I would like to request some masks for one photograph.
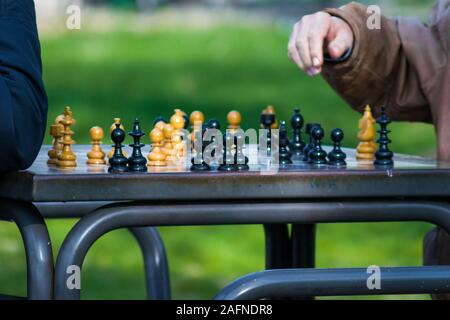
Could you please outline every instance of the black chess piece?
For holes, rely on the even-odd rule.
[[[208,120],[207,124],[207,128],[209,129],[213,129],[220,130],[221,126],[219,121],[215,119],[212,119]]]
[[[202,128],[201,132],[197,130],[194,135],[194,139],[198,141],[199,138],[202,141],[200,150],[195,150],[194,156],[193,156],[191,160],[191,165],[192,163],[190,170],[193,171],[208,171],[211,169],[209,165],[204,160],[203,154],[204,154],[205,149],[210,142],[208,141],[203,141],[203,136],[206,130],[206,128]],[[194,147],[198,145],[194,141]]]
[[[378,130],[379,136],[379,140],[378,138],[377,142],[380,146],[375,154],[374,166],[392,166],[394,163],[393,158],[394,154],[389,148],[389,144],[391,141],[388,136],[391,131],[386,128],[391,122],[390,118],[387,116],[386,112],[385,107],[381,107],[381,115],[377,118],[376,122],[380,125],[380,130]]]
[[[219,120],[213,119],[209,119],[206,123],[202,125],[202,130],[204,130],[204,134],[203,132],[204,135],[206,131],[210,129],[216,130],[220,130],[220,124]],[[208,146],[216,141],[216,136],[214,135],[212,135],[210,141],[207,142],[207,146]],[[211,151],[211,157],[214,158],[215,156],[216,151],[215,149]]]
[[[309,123],[307,124],[306,125],[306,132],[309,137],[309,141],[305,146],[303,150],[303,156],[302,161],[307,162],[309,161],[309,152],[314,146],[313,137],[312,139],[311,133],[312,129],[317,126],[320,126],[320,124],[314,123]]]
[[[346,154],[342,151],[341,147],[341,143],[344,137],[344,133],[343,130],[336,128],[338,129],[333,129],[331,133],[331,139],[333,142],[333,147],[332,151],[329,152],[328,155],[329,164],[335,166],[346,166]]]
[[[299,108],[295,109],[294,108],[294,113],[291,118],[291,125],[293,130],[292,134],[292,139],[289,146],[291,152],[293,156],[297,157],[301,157],[303,154],[303,150],[305,146],[305,142],[303,140],[302,135],[302,131],[304,123],[304,121],[303,117],[300,113],[300,109]]]
[[[123,147],[122,143],[125,139],[125,132],[120,127],[120,123],[115,124],[116,128],[111,132],[111,139],[114,143],[113,148],[114,146],[114,154],[109,160],[110,167],[107,171],[114,173],[122,173],[128,171],[128,159],[123,155],[122,151],[122,147]]]
[[[312,136],[314,146],[313,147],[309,152],[309,163],[318,165],[325,164],[327,163],[326,159],[327,155],[327,153],[322,149],[321,142],[324,136],[324,130],[319,126],[315,126],[311,131],[311,138]]]
[[[132,153],[128,160],[129,171],[136,172],[147,172],[147,160],[142,154],[141,148],[146,146],[140,142],[141,138],[145,135],[140,128],[140,124],[138,119],[136,119],[133,126],[133,130],[129,134],[133,139],[133,144],[128,145],[133,148]]]
[[[188,130],[189,126],[189,118],[187,114],[183,113],[182,118],[183,116],[184,122],[184,130]]]
[[[164,117],[160,116],[159,116],[155,118],[153,122],[153,127],[159,122],[161,121],[165,123],[167,123],[167,121]]]
[[[249,167],[248,163],[249,161],[248,157],[245,156],[243,148],[244,148],[245,142],[245,136],[243,131],[241,130],[237,130],[234,134],[234,143],[236,147],[235,150],[236,150],[234,158],[234,162],[237,170],[240,171],[248,171]]]
[[[287,133],[286,122],[281,120],[279,130],[279,164],[283,165],[292,164],[291,155],[291,153],[288,148],[289,145],[289,141]]]
[[[231,132],[227,131],[223,136],[223,153],[222,151],[223,159],[222,164],[219,165],[218,170],[221,171],[236,171],[237,169],[236,165],[234,163],[235,157],[234,157],[232,152],[234,145],[234,136]]]
[[[263,128],[267,130],[267,155],[270,155],[271,153],[271,133],[272,135],[271,128],[272,124],[274,124],[276,120],[275,115],[276,114],[266,114],[262,113],[260,118],[260,122]]]

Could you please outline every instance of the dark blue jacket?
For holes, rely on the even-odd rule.
[[[0,0],[0,172],[24,169],[30,166],[38,154],[44,136],[48,105],[47,98],[42,77],[42,66],[39,40],[37,31],[34,0]]]

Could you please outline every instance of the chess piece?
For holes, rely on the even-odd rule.
[[[153,123],[153,127],[155,127],[158,123],[162,122],[163,123],[167,123],[167,121],[163,116],[159,116],[155,118]]]
[[[341,147],[341,143],[344,137],[344,132],[340,129],[334,129],[331,133],[331,139],[333,142],[333,149],[328,154],[329,164],[335,166],[345,166],[346,164],[346,154],[342,151]]]
[[[140,128],[140,124],[138,119],[136,119],[133,126],[133,130],[129,134],[133,139],[133,144],[128,145],[132,148],[132,154],[128,159],[129,171],[136,172],[147,172],[146,162],[147,164],[146,158],[142,154],[141,148],[145,145],[140,142],[141,138],[145,135]]]
[[[243,130],[237,130],[234,134],[234,141],[235,149],[234,162],[237,170],[240,171],[248,171],[249,169],[248,163],[249,161],[248,157],[246,157],[244,153],[245,137]]]
[[[309,163],[313,164],[318,165],[326,164],[328,162],[326,161],[327,153],[322,149],[321,142],[322,138],[323,140],[324,135],[324,131],[320,126],[316,126],[312,128],[311,132],[311,136],[313,140],[313,147],[309,152]]]
[[[203,124],[205,121],[205,117],[203,113],[199,111],[193,111],[190,115],[189,120],[191,127],[192,130],[195,124],[198,123]]]
[[[356,149],[356,160],[369,160],[371,161],[375,159],[376,145],[374,140],[375,138],[375,130],[374,123],[375,125],[375,120],[372,115],[371,109],[369,105],[366,105],[363,117],[359,121],[359,125],[358,140],[360,141]]]
[[[279,127],[278,123],[278,119],[277,119],[275,110],[274,106],[270,105],[265,109],[266,114],[273,114],[275,118],[274,117],[274,121],[271,126],[270,129],[278,129]]]
[[[114,122],[110,127],[110,131],[109,129],[110,135],[114,129],[115,131],[116,125],[118,122],[120,126],[120,129],[124,131],[125,133],[125,129],[124,127],[121,123],[121,118],[114,118]],[[115,151],[113,146],[110,151],[109,151],[107,156],[109,160],[112,157]],[[126,152],[122,150],[124,157],[128,157],[127,156]]]
[[[63,168],[69,168],[77,166],[76,158],[78,157],[73,153],[72,146],[75,142],[72,138],[74,133],[70,128],[75,122],[72,116],[72,112],[68,106],[66,106],[64,114],[64,118],[60,121],[63,126],[63,130],[61,133],[63,136],[62,141],[63,147],[61,152],[58,156],[57,166]]]
[[[225,171],[229,172],[232,171],[236,171],[237,169],[236,165],[234,163],[235,158],[233,154],[234,142],[234,136],[231,132],[227,132],[223,134],[223,149],[222,156],[223,154],[222,163],[219,165],[218,170],[221,171]]]
[[[89,132],[91,140],[92,147],[91,151],[87,153],[87,159],[88,157],[87,164],[90,165],[104,165],[106,164],[105,157],[105,153],[101,148],[101,141],[103,140],[104,136],[104,132],[102,128],[97,126],[91,128]]]
[[[174,133],[174,129],[172,125],[170,124],[166,124],[163,129],[164,137],[165,138],[162,150],[166,156],[166,161],[175,161],[176,159],[175,155],[174,154],[174,147],[172,141],[172,140]]]
[[[390,118],[386,115],[385,107],[381,107],[381,115],[377,118],[376,122],[380,125],[380,130],[378,131],[379,135],[379,139],[377,140],[379,147],[375,154],[375,158],[374,165],[377,166],[391,166],[394,164],[393,157],[393,152],[389,148],[389,144],[391,141],[388,137],[390,130],[387,129],[387,127],[391,122]]]
[[[158,128],[155,127],[151,132],[150,134],[150,138],[152,142],[152,149],[147,158],[149,160],[147,165],[150,166],[165,166],[167,165],[166,160],[166,156],[162,150],[162,143],[164,139],[164,135],[163,131]]]
[[[205,117],[203,113],[199,111],[193,111],[190,115],[189,120],[191,127],[191,132],[189,136],[191,143],[192,145],[194,142],[195,136],[195,133],[194,133],[197,129],[201,131],[202,125],[205,121]]]
[[[314,142],[312,137],[311,134],[312,129],[317,126],[320,126],[320,124],[314,123],[308,123],[306,126],[306,132],[309,137],[309,143],[305,145],[304,149],[303,150],[303,156],[302,160],[305,162],[308,162],[309,160],[309,152],[314,146]]]
[[[157,128],[162,131],[164,130],[164,127],[167,123],[165,121],[161,120],[159,121],[154,124],[154,128]]]
[[[238,111],[232,110],[234,111],[230,111],[227,115],[228,128],[232,134],[233,133],[236,132],[239,128],[240,130],[241,119],[241,115]]]
[[[203,129],[202,131],[198,130],[196,130],[194,135],[194,139],[197,141],[200,140],[201,142],[201,148],[195,152],[195,153],[191,160],[191,165],[192,163],[190,170],[193,171],[208,171],[210,170],[210,166],[204,160],[204,153],[206,146],[210,143],[207,141],[203,141],[202,137],[203,135]],[[197,145],[196,144],[194,140],[194,145]]]
[[[208,129],[213,129],[220,130],[221,128],[220,122],[218,120],[214,119],[210,119],[206,124]]]
[[[184,120],[184,128],[183,128],[184,130],[188,130],[189,126],[189,118],[185,112],[182,116]]]
[[[114,173],[122,173],[128,171],[128,159],[124,155],[122,151],[122,144],[125,139],[125,131],[120,128],[120,122],[116,122],[115,125],[116,128],[111,132],[111,139],[114,143],[114,154],[109,160],[110,167],[108,171]]]
[[[290,151],[288,150],[289,142],[287,134],[287,130],[285,121],[281,121],[280,123],[279,132],[279,164],[283,165],[292,164],[291,155]]]
[[[260,121],[262,128],[267,130],[267,155],[271,155],[271,134],[272,136],[271,128],[273,124],[274,122],[275,124],[275,115],[273,114],[268,114],[267,112],[263,112],[260,117]]]
[[[179,109],[175,109],[174,111],[174,115],[171,117],[170,118],[170,122],[175,129],[176,130],[182,130],[184,127],[185,122],[184,119],[185,119],[184,117],[185,113]]]
[[[207,130],[216,130],[220,133],[221,126],[219,121],[215,119],[209,119],[202,127],[203,136],[206,140],[206,138],[205,134]],[[206,141],[206,146],[205,148],[216,141],[216,135],[211,133],[210,137],[210,141]],[[210,154],[211,158],[211,159],[215,158],[215,153],[216,149],[212,149]]]
[[[185,120],[183,116],[183,112],[180,109],[176,109],[174,115],[170,119],[170,123],[174,129],[172,137],[172,141],[174,152],[173,150],[174,157],[178,160],[186,155],[186,146],[184,142],[184,132]]]
[[[175,109],[175,112],[170,119],[170,122],[173,127],[174,127],[175,131],[181,131],[184,127],[185,123],[185,119],[181,110],[179,109]]]
[[[48,152],[48,156],[49,158],[47,162],[48,165],[56,165],[57,163],[59,154],[62,152],[62,146],[63,148],[62,139],[63,137],[62,132],[64,128],[61,123],[62,119],[63,121],[64,115],[59,115],[55,120],[54,124],[50,126],[50,134],[53,138],[52,143],[52,147]]]
[[[294,109],[294,112],[291,118],[291,125],[293,130],[292,133],[292,140],[289,145],[290,150],[293,156],[297,157],[301,157],[303,153],[303,150],[305,146],[305,144],[302,138],[302,131],[304,123],[304,121],[303,117],[300,113],[300,109],[296,108],[298,109]]]

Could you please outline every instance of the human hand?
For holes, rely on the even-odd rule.
[[[336,59],[340,58],[346,51],[353,47],[354,37],[352,30],[348,23],[341,19],[324,12],[318,12],[311,15],[307,15],[303,17],[294,25],[288,45],[288,55],[291,60],[295,62],[297,66],[311,76],[313,76],[321,73],[324,60],[324,52],[328,53],[331,58]]]

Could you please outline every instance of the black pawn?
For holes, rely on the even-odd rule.
[[[234,157],[232,152],[234,144],[234,135],[231,133],[227,131],[223,136],[223,149],[222,156],[223,154],[223,159],[222,163],[218,168],[219,171],[236,171],[237,169],[236,165],[234,163],[235,157]]]
[[[235,159],[235,165],[237,170],[240,171],[248,171],[249,169],[248,163],[249,161],[248,157],[245,156],[243,149],[245,142],[245,136],[242,130],[239,130],[234,133],[234,143],[236,147]]]
[[[300,113],[300,108],[299,110],[298,108],[294,110],[294,113],[291,118],[291,124],[293,131],[292,141],[290,143],[289,147],[291,152],[293,156],[299,157],[302,156],[304,147],[305,147],[305,144],[302,138],[302,131],[304,123],[304,121],[303,117]]]
[[[304,149],[303,150],[303,156],[302,160],[305,162],[308,162],[309,160],[309,152],[314,146],[314,142],[312,137],[311,134],[312,129],[317,126],[320,126],[320,124],[314,123],[308,123],[306,126],[306,132],[309,137],[309,143],[305,145]]]
[[[262,113],[260,118],[260,122],[263,128],[267,130],[267,155],[270,155],[272,147],[271,146],[271,127],[275,122],[276,121],[275,114],[266,114]]]
[[[187,114],[183,114],[183,116],[182,116],[184,120],[184,128],[186,131],[189,127],[189,116],[188,118]]]
[[[374,165],[379,166],[392,166],[394,163],[393,158],[394,154],[389,148],[389,144],[391,141],[388,137],[388,135],[391,131],[386,128],[391,122],[390,118],[386,114],[385,107],[381,107],[381,113],[380,117],[378,117],[376,121],[380,126],[379,134],[379,138],[376,142],[379,144],[379,148],[375,154],[375,158]]]
[[[111,139],[114,143],[114,148],[115,150],[113,156],[109,160],[110,167],[107,171],[114,173],[121,173],[129,171],[127,165],[129,160],[123,155],[122,151],[122,147],[123,147],[122,143],[125,139],[125,133],[120,127],[120,123],[115,123],[116,127],[111,133]]]
[[[167,123],[167,121],[164,117],[160,116],[159,116],[155,118],[153,122],[153,126],[155,126],[157,123],[163,121],[161,122]]]
[[[220,127],[220,122],[218,120],[214,119],[210,119],[207,123],[207,128],[209,129],[213,129],[220,130],[221,126]]]
[[[136,119],[133,126],[133,130],[129,134],[133,139],[133,144],[128,145],[133,148],[132,153],[128,160],[129,170],[133,172],[147,172],[147,160],[142,154],[141,148],[144,147],[144,144],[141,144],[140,140],[144,135],[140,127],[139,119]]]
[[[289,140],[287,134],[287,130],[285,121],[281,121],[280,123],[279,132],[279,164],[283,165],[292,164],[291,156],[291,152],[288,149],[289,144]]]
[[[331,139],[333,142],[333,149],[332,151],[328,153],[328,156],[329,164],[335,166],[346,166],[346,154],[342,151],[341,147],[341,143],[344,137],[344,133],[343,130],[339,129],[334,129],[331,133]]]
[[[324,130],[319,126],[315,126],[311,131],[311,138],[312,136],[314,146],[313,147],[309,152],[309,163],[318,165],[325,164],[327,163],[326,159],[327,155],[327,153],[322,149],[321,142],[324,136]]]
[[[209,143],[208,141],[203,141],[203,134],[205,133],[206,129],[207,128],[202,128],[202,131],[196,131],[194,137],[194,138],[197,142],[199,138],[202,142],[200,150],[195,150],[195,154],[193,158],[192,156],[191,163],[191,171],[208,171],[210,170],[210,166],[205,162],[203,157],[204,151],[206,147]],[[194,141],[194,147],[197,145]]]

